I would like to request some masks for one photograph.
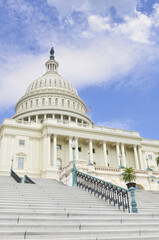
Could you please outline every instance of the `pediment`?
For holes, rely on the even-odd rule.
[[[19,156],[26,156],[26,154],[22,152],[20,152],[15,155]]]

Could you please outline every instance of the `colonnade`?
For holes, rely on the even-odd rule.
[[[44,136],[43,141],[43,158],[46,159],[47,157],[47,167],[52,166],[56,166],[57,162],[57,137],[59,137],[55,134],[48,134]],[[112,143],[116,148],[116,156],[118,167],[122,164],[125,168],[127,165],[127,160],[125,154],[125,144],[123,143],[115,142],[117,143]],[[144,170],[144,165],[141,147],[142,146],[132,145],[133,149],[134,155],[135,168]],[[93,147],[93,139],[88,139],[84,140],[83,138],[83,141],[87,142],[88,146],[88,151],[90,163],[93,164],[94,160]],[[106,166],[108,166],[107,143],[111,144],[109,143],[111,142],[102,141],[102,153],[105,167]],[[69,136],[65,136],[66,139],[67,137],[68,143],[68,148],[69,162],[73,160],[72,153],[72,145],[71,147],[73,137]],[[79,153],[78,148],[79,140],[76,136],[75,140],[76,144],[75,155],[75,159],[78,160],[79,158]],[[53,140],[53,144],[51,148],[51,145],[51,137]],[[88,158],[88,154],[84,159],[87,160]]]
[[[74,118],[74,121],[72,121],[71,116],[67,115],[61,115],[60,113],[60,118],[56,118],[56,116],[54,116],[59,114],[38,114],[40,115],[36,115],[25,117],[21,119],[23,123],[25,119],[26,121],[31,122],[33,121],[37,123],[39,123],[39,121],[47,119],[47,115],[48,115],[52,116],[48,118],[50,119],[63,121],[72,122],[79,123],[82,124],[80,125],[87,124],[87,122],[83,120],[76,117],[72,117]],[[43,115],[43,118],[39,118],[39,116],[40,116]],[[66,119],[63,118],[66,117]],[[35,118],[34,119],[34,120],[31,119]]]

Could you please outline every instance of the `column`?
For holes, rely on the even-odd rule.
[[[125,168],[126,167],[126,163],[125,150],[123,142],[121,145],[122,157],[122,164]]]
[[[92,141],[93,140],[89,139],[89,143],[90,157],[90,163],[94,164],[93,163],[93,148]]]
[[[36,123],[38,123],[38,115],[36,115]]]
[[[63,115],[61,115],[61,121],[63,121]]]
[[[71,122],[71,118],[72,117],[68,116],[68,121]]]
[[[120,154],[119,143],[117,141],[116,145],[116,149],[117,159],[117,163],[119,167],[120,165],[120,160],[119,156]]]
[[[42,165],[43,169],[45,169],[47,154],[46,156],[47,147],[46,142],[47,138],[46,140],[47,136],[45,134],[43,137],[43,158]]]
[[[142,153],[141,146],[138,146],[139,155],[140,165],[141,169],[144,170],[144,166],[143,157]]]
[[[75,120],[76,124],[78,121],[78,119],[76,117]]]
[[[54,121],[55,117],[55,114],[52,114],[52,118]]]
[[[72,137],[69,137],[69,162],[73,161],[72,156],[73,156],[72,149],[72,145],[71,147],[72,141]]]
[[[53,166],[56,166],[57,164],[57,137],[55,134],[53,137]]]
[[[50,166],[50,134],[47,134],[47,166]]]
[[[76,145],[75,152],[75,159],[78,160],[78,138],[75,138]]]
[[[44,121],[46,118],[46,114],[44,114]]]
[[[134,152],[135,162],[136,169],[139,169],[139,165],[137,151],[137,146],[135,145],[132,147],[134,148]]]
[[[108,165],[107,152],[106,142],[104,140],[103,145],[103,149],[104,161],[106,168]]]
[[[29,123],[31,121],[31,117],[29,115],[28,120]]]

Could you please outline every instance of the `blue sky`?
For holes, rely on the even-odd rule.
[[[62,76],[71,81],[77,89],[80,96],[85,102],[87,106],[91,105],[92,113],[92,118],[95,124],[105,126],[130,130],[139,131],[141,136],[146,138],[159,139],[159,92],[158,94],[159,85],[159,0],[153,0],[66,0],[0,0],[0,110],[0,123],[5,118],[11,117],[14,113],[14,107],[16,102],[25,92],[28,85],[38,77],[45,73],[45,63],[49,57],[49,49],[54,46],[56,60],[60,63],[59,72]]]

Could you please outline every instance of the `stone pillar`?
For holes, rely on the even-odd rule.
[[[126,163],[125,150],[123,142],[121,145],[122,157],[122,164],[125,168],[126,167]]]
[[[38,115],[36,115],[36,123],[38,123]]]
[[[107,152],[106,142],[104,140],[103,145],[103,149],[104,161],[106,168],[108,165]]]
[[[43,137],[43,161],[42,166],[43,164],[43,171],[46,167],[46,163],[47,155],[46,156],[47,148],[46,142],[47,138],[46,140],[47,136],[45,134]]]
[[[50,146],[51,140],[50,142],[51,138],[50,140],[50,134],[47,134],[47,167],[50,167]]]
[[[120,154],[119,143],[117,141],[116,145],[116,149],[117,163],[119,167],[120,165],[120,160],[119,156]]]
[[[141,146],[138,146],[139,155],[140,165],[141,169],[144,170],[144,166],[143,157],[142,153]]]
[[[94,164],[93,163],[93,148],[92,141],[93,140],[89,139],[89,143],[90,157],[90,163]]]
[[[61,121],[63,121],[63,115],[61,115]]]
[[[71,118],[72,117],[68,116],[68,121],[71,122]]]
[[[31,121],[31,117],[29,115],[28,120],[29,123]]]
[[[69,137],[69,162],[73,161],[72,156],[73,156],[72,151],[72,145],[71,147],[72,141],[72,137]]]
[[[52,114],[52,118],[54,121],[55,117],[55,114]]]
[[[53,166],[56,166],[57,164],[57,137],[55,134],[53,137]]]
[[[137,151],[137,146],[135,145],[132,147],[134,148],[134,152],[135,162],[136,169],[139,169],[139,165]]]
[[[46,118],[46,114],[44,114],[44,121]]]
[[[76,145],[75,152],[75,159],[78,160],[78,138],[75,138]]]

